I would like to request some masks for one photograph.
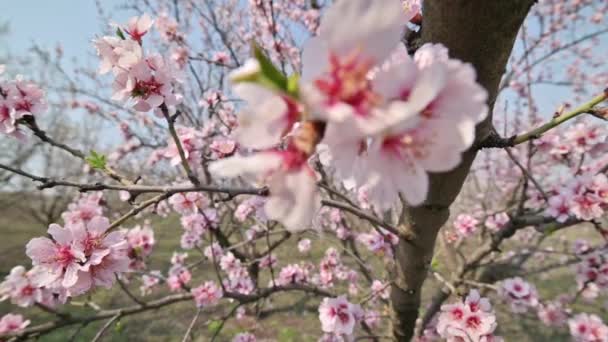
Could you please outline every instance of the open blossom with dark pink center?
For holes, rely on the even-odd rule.
[[[608,341],[608,326],[603,322],[601,318],[593,314],[582,313],[575,316],[568,321],[571,336],[575,342],[604,342]]]
[[[0,283],[0,302],[9,298],[13,304],[23,307],[27,307],[41,301],[43,293],[41,288],[33,282],[35,270],[26,271],[26,269],[22,266],[17,266],[12,268],[10,272],[2,283]]]
[[[454,220],[453,225],[456,231],[460,236],[465,238],[470,236],[474,234],[478,230],[479,221],[470,215],[465,214],[461,214]]]
[[[79,271],[87,269],[83,266],[86,261],[83,246],[75,241],[72,230],[60,226],[56,224],[51,224],[47,230],[51,238],[43,237],[38,237],[31,240],[26,246],[26,255],[31,258],[34,266],[39,266],[47,271],[39,273],[40,277],[34,281],[40,286],[48,286],[58,281],[64,288],[69,288],[77,284]]]
[[[476,290],[472,290],[464,302],[442,305],[437,324],[437,331],[441,337],[451,341],[477,342],[484,341],[495,341],[496,337],[493,335],[497,326],[496,317],[487,298],[482,298]]]
[[[120,232],[107,232],[110,225],[109,220],[104,217],[97,216],[86,222],[81,222],[64,227],[55,224],[51,224],[48,231],[52,238],[41,237],[32,239],[26,247],[26,254],[31,258],[34,265],[38,267],[45,272],[37,272],[34,282],[41,287],[51,287],[60,285],[68,291],[68,295],[73,296],[81,294],[96,286],[111,287],[115,279],[115,274],[119,274],[128,270],[127,246],[124,234]]]
[[[319,318],[321,322],[323,332],[328,333],[332,333],[340,335],[352,335],[356,324],[359,320],[363,318],[363,311],[359,305],[349,303],[345,296],[340,296],[336,298],[324,298],[319,308]]]
[[[535,286],[518,277],[507,279],[501,282],[499,289],[499,293],[506,302],[510,304],[511,310],[515,313],[524,313],[528,311],[528,309],[536,307],[539,303],[538,300],[538,296]]]
[[[143,36],[147,33],[154,23],[154,20],[147,14],[145,14],[140,17],[134,17],[130,18],[124,30],[131,38],[141,44]]]
[[[131,99],[135,102],[134,109],[141,112],[147,112],[164,104],[167,106],[173,106],[179,103],[180,99],[173,91],[173,87],[172,83],[174,79],[172,72],[165,64],[163,58],[158,55],[153,55],[139,61],[131,67],[128,71],[124,71],[116,75],[113,85],[114,93],[112,99],[119,101],[125,101]]]
[[[30,324],[30,320],[24,320],[23,316],[18,314],[12,314],[10,313],[5,315],[0,318],[0,334],[16,333],[26,328]]]

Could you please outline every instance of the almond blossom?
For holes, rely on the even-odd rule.
[[[292,127],[300,118],[301,112],[300,105],[295,101],[286,96],[274,93],[270,90],[260,85],[247,82],[237,83],[233,88],[234,93],[247,102],[248,106],[238,114],[238,126],[234,133],[234,137],[238,143],[247,148],[260,149],[269,148],[277,145],[284,136],[291,131]],[[232,74],[245,72],[242,70],[236,70]]]
[[[497,232],[504,228],[510,220],[510,218],[507,213],[503,212],[489,216],[485,221],[485,225],[490,231]]]
[[[142,37],[147,33],[149,29],[153,26],[154,22],[148,14],[144,14],[143,16],[139,17],[134,17],[130,18],[124,30],[130,37],[141,45],[142,41]]]
[[[30,240],[26,246],[26,255],[31,258],[34,266],[39,266],[47,272],[38,273],[40,277],[34,281],[40,286],[46,286],[58,281],[64,288],[69,288],[75,285],[78,281],[79,271],[85,271],[88,269],[83,265],[87,261],[84,251],[85,246],[77,242],[71,229],[62,227],[56,224],[51,224],[47,231],[52,238],[42,237],[38,237]]]
[[[471,216],[466,214],[459,214],[453,224],[456,231],[460,236],[465,238],[471,236],[477,231],[479,222],[478,220]]]
[[[341,335],[351,335],[353,332],[357,321],[362,318],[363,313],[359,305],[352,304],[348,302],[345,296],[340,296],[336,298],[324,298],[319,308],[319,318],[321,322],[323,332]]]
[[[14,266],[11,270],[2,283],[0,283],[0,301],[10,298],[13,304],[23,307],[27,307],[42,300],[42,290],[38,285],[33,282],[36,270],[27,271],[23,266]]]
[[[221,177],[229,177],[244,176],[268,186],[270,194],[264,206],[265,212],[269,219],[276,220],[284,224],[287,229],[295,231],[306,229],[310,227],[313,217],[320,205],[320,200],[316,185],[314,173],[307,163],[306,155],[292,147],[285,150],[275,150],[262,152],[249,156],[235,156],[214,162],[208,167],[211,173]]]
[[[568,321],[569,329],[574,341],[579,342],[604,342],[608,341],[608,328],[598,315],[582,313],[575,316]]]
[[[0,318],[0,334],[16,333],[26,328],[30,324],[30,320],[24,320],[23,316],[18,314],[14,314],[8,313]]]
[[[499,288],[499,293],[505,300],[510,305],[511,309],[514,313],[523,313],[527,312],[529,308],[535,308],[538,304],[538,295],[535,287],[531,284],[518,277],[507,279],[501,282],[501,286]]]

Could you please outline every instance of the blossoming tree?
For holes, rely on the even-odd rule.
[[[607,3],[598,0],[424,1],[377,0],[295,1],[250,0],[134,1],[127,6],[138,14],[124,24],[115,24],[91,43],[99,58],[99,70],[63,71],[63,62],[39,51],[47,67],[60,71],[59,81],[34,83],[26,76],[10,76],[10,63],[0,81],[0,133],[25,145],[37,140],[67,154],[83,167],[82,175],[58,178],[3,162],[0,169],[35,183],[39,189],[74,189],[79,193],[58,222],[48,225],[47,236],[33,237],[24,248],[29,261],[15,266],[0,285],[0,298],[20,307],[37,307],[51,318],[33,322],[20,314],[9,313],[0,319],[0,340],[22,340],[103,320],[93,340],[98,341],[121,319],[159,309],[158,319],[172,320],[161,310],[185,301],[197,309],[183,334],[183,342],[200,335],[213,340],[256,341],[256,331],[227,336],[221,331],[227,322],[249,316],[259,321],[291,311],[295,299],[313,303],[320,341],[395,340],[500,341],[502,332],[497,310],[505,310],[561,329],[576,341],[607,341],[606,308],[585,301],[605,297],[608,286],[608,232],[603,217],[608,204],[607,118],[608,70],[604,65]],[[124,140],[105,151],[61,141],[44,130],[47,107],[81,109],[119,129],[100,134]],[[153,226],[162,221],[177,222],[173,233],[182,236],[166,268],[153,269],[150,261],[159,242]],[[534,283],[536,275],[553,276],[552,270],[569,267],[574,284],[557,297],[542,297]],[[538,86],[565,88],[565,103],[550,116],[539,113]],[[92,293],[115,288],[123,292],[131,303],[104,309],[89,298]],[[565,233],[589,227],[597,234],[576,242]],[[82,300],[90,309],[75,316],[69,308]],[[202,319],[219,323],[210,331],[200,331]],[[281,297],[285,308],[271,303]]]

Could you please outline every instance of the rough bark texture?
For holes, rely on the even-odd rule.
[[[449,48],[450,56],[473,64],[478,73],[478,82],[486,88],[489,94],[488,104],[491,112],[497,93],[498,86],[516,38],[519,29],[534,0],[424,0],[422,42],[442,43]],[[394,284],[391,289],[393,335],[397,341],[410,341],[414,333],[420,307],[421,291],[432,257],[437,234],[449,216],[449,208],[460,191],[477,152],[472,150],[463,154],[463,161],[459,167],[449,172],[431,175],[429,195],[424,204],[419,207],[406,209],[405,224],[414,237],[412,241],[401,241],[395,252],[396,264],[391,271]],[[489,134],[492,123],[491,115],[477,127],[477,141],[482,139]]]

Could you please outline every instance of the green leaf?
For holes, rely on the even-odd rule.
[[[433,270],[437,270],[440,265],[439,261],[435,258],[433,258],[431,262],[431,269]]]
[[[284,91],[288,91],[288,80],[286,76],[278,69],[274,65],[268,56],[266,56],[263,50],[255,41],[252,45],[253,55],[260,65],[262,77],[274,85],[278,88]]]
[[[86,161],[92,168],[97,169],[105,169],[106,167],[107,160],[105,155],[97,153],[96,151],[92,150],[90,156],[85,159]]]
[[[221,327],[222,325],[221,321],[220,321],[214,320],[216,321],[211,321],[208,325],[208,330],[211,334],[215,334]]]
[[[116,29],[116,35],[123,40],[126,40],[126,38],[123,33],[121,29],[118,26]]]
[[[294,74],[290,76],[289,76],[287,80],[287,93],[295,98],[299,98],[299,80],[300,78],[298,74]]]

